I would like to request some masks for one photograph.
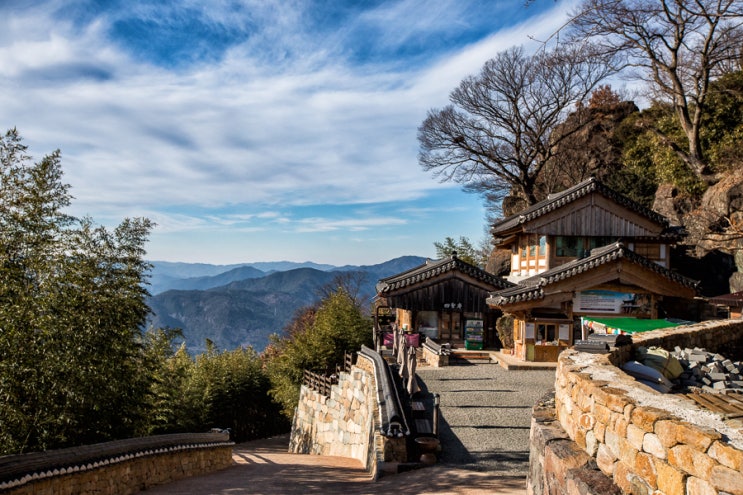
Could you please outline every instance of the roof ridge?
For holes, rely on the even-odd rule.
[[[495,286],[503,286],[513,285],[512,283],[503,278],[488,272],[459,258],[455,254],[447,257],[424,264],[402,273],[380,280],[376,287],[378,293],[385,292],[406,286],[414,283],[451,270],[457,268],[462,272],[475,278]]]
[[[592,192],[598,192],[604,196],[626,207],[667,228],[670,223],[667,218],[651,209],[612,189],[594,177],[589,178],[560,192],[551,194],[545,199],[528,207],[520,212],[505,218],[491,226],[491,232],[496,233],[501,226],[504,230],[537,218],[556,209],[564,206]]]

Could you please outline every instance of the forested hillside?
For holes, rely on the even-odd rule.
[[[219,349],[232,349],[242,346],[251,346],[260,352],[268,343],[270,334],[280,334],[299,309],[316,303],[329,292],[336,289],[338,284],[352,281],[355,286],[357,299],[368,302],[375,294],[374,286],[379,279],[407,270],[424,262],[426,258],[406,256],[377,265],[352,267],[348,266],[327,271],[310,268],[301,268],[273,273],[259,277],[254,276],[254,269],[237,268],[213,277],[192,279],[188,278],[182,281],[185,286],[201,283],[210,286],[218,281],[246,275],[244,278],[206,290],[171,290],[152,296],[148,301],[154,313],[148,324],[153,327],[181,328],[188,350],[195,353],[204,351],[208,339]]]

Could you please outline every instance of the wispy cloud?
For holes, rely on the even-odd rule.
[[[514,43],[529,43],[529,36],[544,38],[558,25],[566,4],[549,2],[526,10],[522,2],[426,2],[415,0],[377,2],[370,7],[322,4],[308,1],[112,2],[50,0],[30,5],[18,1],[0,9],[0,126],[17,126],[36,157],[61,147],[67,180],[73,187],[75,213],[106,219],[143,214],[154,217],[162,233],[220,227],[266,230],[269,221],[310,231],[352,232],[384,225],[405,225],[398,216],[350,217],[357,213],[295,217],[288,208],[315,205],[368,205],[420,200],[430,206],[438,193],[453,186],[439,184],[418,168],[416,131],[428,108],[445,105],[448,94],[465,75],[478,71],[485,60]],[[513,25],[488,26],[504,19],[506,12],[518,21]]]

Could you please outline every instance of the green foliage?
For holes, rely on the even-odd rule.
[[[708,110],[703,121],[703,129],[701,139],[709,161],[715,170],[722,172],[739,167],[743,164],[743,70],[727,74],[712,83],[707,103],[708,103]]]
[[[263,364],[258,354],[251,347],[230,351],[218,352],[211,346],[208,351],[196,358],[194,371],[190,385],[191,395],[195,397],[200,406],[196,410],[202,413],[202,430],[214,427],[231,429],[235,440],[242,441],[264,437],[287,430],[288,424],[280,417],[278,405],[269,398],[270,381],[263,370]]]
[[[443,243],[439,242],[434,242],[437,258],[444,258],[450,256],[455,252],[458,258],[466,262],[475,266],[482,267],[486,263],[487,259],[483,252],[474,247],[467,237],[462,236],[457,240],[451,237],[447,237]]]
[[[344,289],[339,289],[322,300],[316,311],[312,308],[301,311],[287,329],[287,335],[282,338],[274,337],[269,349],[265,352],[267,369],[272,385],[270,393],[273,398],[281,404],[284,415],[291,418],[297,405],[303,370],[308,370],[321,373],[334,371],[336,365],[343,362],[344,353],[358,351],[362,344],[372,346],[372,322],[367,318]]]
[[[672,183],[682,194],[692,197],[699,197],[706,187],[673,149],[685,146],[685,137],[679,126],[669,105],[657,102],[648,109],[640,113],[632,114],[619,125],[615,133],[616,138],[623,146],[622,162],[623,166],[610,174],[605,180],[608,185],[647,207],[652,206],[656,189],[660,183]]]
[[[145,332],[145,358],[153,371],[148,404],[149,421],[143,434],[156,434],[195,431],[202,422],[199,418],[195,420],[202,405],[194,396],[189,386],[195,369],[194,362],[185,349],[185,344],[181,345],[176,352],[173,352],[173,342],[183,334],[180,330],[168,329],[158,329]]]
[[[149,408],[150,423],[144,434],[158,434],[197,431],[206,431],[212,428],[230,428],[234,441],[244,441],[269,436],[287,431],[289,424],[280,413],[279,407],[269,396],[270,383],[261,358],[251,347],[229,351],[218,351],[211,342],[207,342],[207,351],[193,358],[186,352],[184,343],[173,353],[173,340],[180,335],[180,331],[158,329],[146,333],[147,353],[154,365]]]
[[[55,152],[32,164],[18,133],[13,128],[0,139],[0,343],[0,454],[57,447],[123,437],[140,430],[147,419],[141,406],[150,386],[143,358],[140,328],[148,313],[143,286],[148,266],[142,259],[144,244],[152,225],[147,219],[126,220],[113,231],[94,226],[90,219],[77,220],[64,214],[62,210],[70,204],[69,186],[63,183],[59,151]]]
[[[496,329],[503,348],[508,349],[514,349],[514,344],[513,336],[514,328],[514,316],[507,314],[498,318],[496,322]]]

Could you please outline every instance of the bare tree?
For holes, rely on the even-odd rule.
[[[608,75],[610,69],[605,60],[592,55],[585,46],[581,48],[573,46],[527,55],[522,48],[511,48],[485,63],[479,75],[467,77],[450,95],[450,106],[430,111],[417,132],[420,146],[419,162],[424,170],[432,172],[443,181],[453,181],[463,184],[466,190],[482,194],[491,206],[509,194],[521,198],[528,206],[541,199],[537,186],[540,172],[557,150],[557,144],[579,130],[586,123],[576,120],[573,129],[562,128],[558,136],[553,131],[577,103],[586,99],[597,84]]]
[[[327,299],[339,290],[343,290],[349,297],[355,306],[364,311],[368,312],[370,305],[370,297],[364,293],[364,287],[368,280],[368,273],[361,271],[339,271],[330,282],[318,288],[318,294],[323,300]]]
[[[635,69],[634,74],[651,85],[656,96],[672,103],[677,118],[688,140],[688,147],[685,151],[657,129],[652,129],[691,169],[699,177],[709,183],[714,182],[714,178],[704,158],[700,137],[700,132],[711,80],[740,62],[742,41],[743,3],[739,0],[584,0],[572,17],[571,28],[573,38],[593,41],[603,53],[616,55],[623,68]]]

